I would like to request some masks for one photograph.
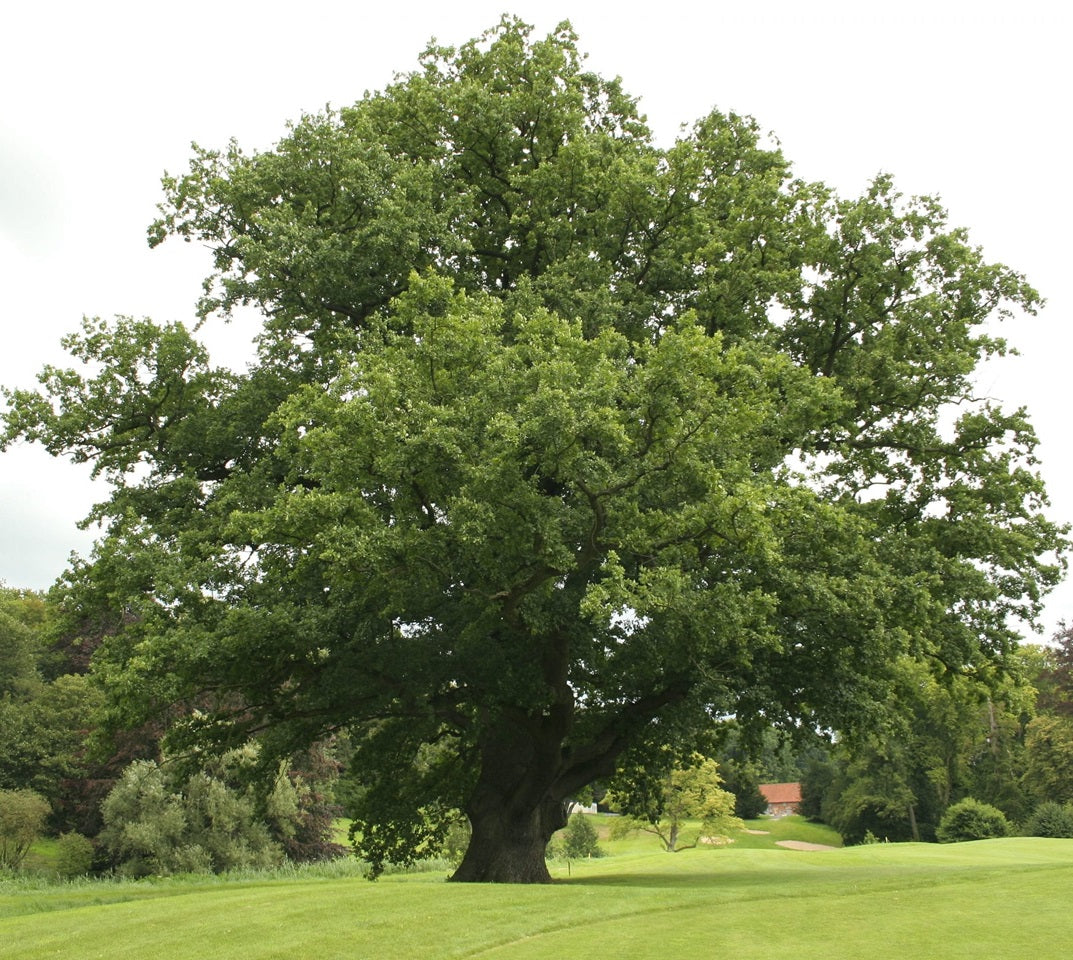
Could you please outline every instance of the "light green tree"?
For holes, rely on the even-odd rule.
[[[735,799],[733,794],[723,789],[717,761],[695,754],[684,765],[675,765],[655,788],[622,794],[612,793],[611,805],[625,815],[613,825],[613,833],[620,835],[639,830],[655,834],[669,853],[695,847],[702,842],[712,842],[743,826],[743,821],[734,816]]]
[[[135,876],[198,872],[222,872],[230,869],[271,866],[282,859],[282,849],[274,842],[251,794],[206,771],[198,771],[179,783],[159,765],[151,761],[137,761],[129,766],[102,804],[103,827],[99,839],[123,872]]]
[[[854,200],[797,180],[752,119],[712,112],[670,147],[658,147],[622,84],[587,71],[568,24],[541,39],[510,18],[460,49],[429,47],[416,71],[345,109],[301,118],[270,152],[197,149],[188,173],[168,177],[152,244],[176,236],[208,245],[214,256],[201,316],[249,305],[264,312],[256,363],[245,373],[216,369],[183,325],[89,321],[65,342],[82,369],[46,368],[40,391],[10,392],[5,433],[93,464],[114,491],[94,514],[106,527],[95,553],[68,574],[66,611],[115,626],[95,658],[116,726],[166,715],[173,743],[228,748],[257,733],[266,751],[284,755],[338,728],[352,732],[355,765],[371,779],[354,811],[363,854],[375,865],[412,859],[463,809],[473,832],[456,880],[546,882],[545,844],[565,822],[565,800],[616,770],[625,752],[652,753],[720,715],[841,728],[868,724],[887,709],[891,665],[902,654],[955,667],[1003,659],[1057,571],[1060,532],[1047,519],[1028,418],[974,399],[974,365],[1006,348],[983,325],[1036,307],[1038,296],[1017,273],[987,262],[933,200],[902,197],[885,176]],[[414,764],[432,742],[436,762]]]
[[[0,867],[16,868],[23,862],[31,847],[43,831],[51,807],[46,799],[33,791],[25,789],[11,790],[0,789]]]

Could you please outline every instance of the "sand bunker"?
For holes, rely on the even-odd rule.
[[[791,840],[785,840],[783,841],[777,841],[776,845],[782,847],[795,850],[818,851],[833,850],[838,848],[833,846],[808,842]]]

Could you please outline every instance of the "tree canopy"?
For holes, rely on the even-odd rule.
[[[903,198],[886,175],[853,200],[795,178],[780,151],[750,118],[713,111],[667,148],[659,145],[620,82],[587,72],[568,24],[542,39],[510,18],[459,49],[429,46],[416,70],[347,108],[301,117],[270,151],[196,149],[188,173],[167,177],[151,245],[175,236],[209,246],[215,264],[198,311],[202,320],[252,306],[264,316],[255,360],[245,372],[216,368],[188,328],[126,318],[87,321],[65,344],[83,369],[45,368],[39,391],[9,391],[5,443],[21,436],[93,466],[114,485],[94,514],[106,527],[93,555],[70,570],[63,585],[71,620],[110,624],[94,660],[117,725],[165,716],[171,744],[234,746],[256,735],[268,757],[348,729],[364,786],[357,815],[360,850],[377,866],[428,850],[460,808],[474,828],[457,880],[547,880],[543,849],[574,793],[713,715],[849,728],[885,709],[892,662],[907,654],[943,673],[1002,659],[1060,571],[1061,531],[1048,521],[1028,417],[975,396],[972,374],[979,361],[1007,350],[992,322],[1034,311],[1040,299],[1020,274],[988,262],[932,198]]]

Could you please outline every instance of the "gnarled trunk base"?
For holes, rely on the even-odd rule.
[[[550,836],[565,823],[565,812],[561,803],[547,803],[537,809],[523,813],[494,807],[470,814],[472,837],[462,862],[450,879],[456,882],[517,883],[549,883],[552,879],[547,868],[545,853]]]

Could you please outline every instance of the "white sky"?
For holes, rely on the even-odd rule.
[[[1070,361],[1069,231],[1073,221],[1069,187],[1070,16],[1067,5],[1039,0],[1012,3],[904,0],[882,4],[858,0],[750,4],[557,2],[524,2],[509,7],[543,33],[569,18],[598,73],[621,76],[663,141],[713,107],[751,114],[778,137],[799,175],[856,195],[879,170],[892,172],[902,192],[937,194],[990,258],[1024,271],[1049,302],[1041,315],[1003,331],[1023,355],[988,371],[981,389],[1010,406],[1028,405],[1042,440],[1040,453],[1057,520],[1073,521],[1073,463],[1062,383]],[[42,364],[65,362],[58,339],[76,328],[82,315],[124,314],[190,322],[207,261],[204,252],[173,240],[149,252],[144,231],[155,214],[161,173],[186,169],[190,141],[222,147],[232,135],[246,148],[268,148],[299,113],[352,102],[412,67],[429,37],[458,45],[498,22],[507,2],[403,3],[191,0],[169,5],[138,2],[56,3],[10,4],[0,19],[0,321],[0,384],[31,387]],[[87,552],[92,533],[75,529],[96,495],[84,469],[53,460],[38,449],[17,447],[0,457],[0,579],[10,586],[45,588],[60,574],[71,551]],[[1045,616],[1045,636],[1073,613],[1073,587],[1056,590]],[[213,331],[224,356],[238,356],[238,330]]]

